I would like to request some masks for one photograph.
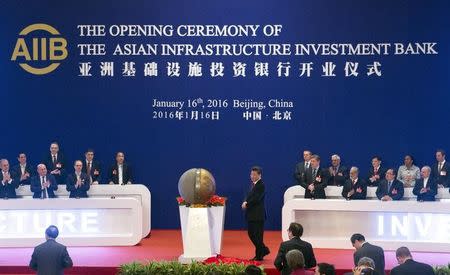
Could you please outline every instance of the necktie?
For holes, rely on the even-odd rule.
[[[391,188],[392,183],[390,180],[388,183],[388,193]]]
[[[42,199],[46,199],[47,197],[47,189],[48,188],[44,187],[45,181],[45,177],[42,177],[42,188],[43,186],[42,193]]]
[[[439,163],[438,171],[440,174],[442,167],[442,162]]]
[[[52,159],[54,165],[56,162],[56,157],[57,156],[53,155],[53,161]]]
[[[89,175],[90,177],[91,173],[91,162],[89,161],[87,165],[87,175]]]
[[[356,182],[356,180],[355,179],[352,180],[353,184],[354,186]]]
[[[378,168],[374,168],[374,175],[376,175],[378,171]]]
[[[316,168],[314,169],[313,170],[313,178],[317,177],[316,176],[317,170]]]

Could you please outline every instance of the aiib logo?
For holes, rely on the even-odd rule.
[[[23,29],[19,34],[14,50],[11,57],[11,61],[17,61],[24,70],[32,74],[39,75],[47,74],[55,70],[60,65],[60,61],[64,60],[68,55],[66,39],[62,37],[58,30],[51,26],[46,24],[32,24]]]

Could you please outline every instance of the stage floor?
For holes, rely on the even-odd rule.
[[[69,253],[74,261],[74,267],[65,274],[115,274],[116,269],[120,264],[138,261],[154,260],[158,261],[167,260],[176,260],[182,252],[181,230],[152,230],[151,236],[141,241],[139,245],[131,247],[69,247]],[[0,248],[0,274],[32,274],[28,266],[33,248]],[[225,231],[223,242],[222,256],[227,256],[248,259],[253,257],[254,249],[247,236],[246,231]],[[321,249],[314,249],[318,262],[326,262],[334,264],[339,273],[350,270],[353,266],[353,250]],[[266,245],[270,248],[271,254],[266,257],[263,264],[268,270],[270,274],[275,274],[273,264],[281,239],[281,231],[266,231],[264,237]],[[413,253],[413,257],[417,260],[432,265],[447,265],[450,261],[450,253]],[[396,265],[395,252],[386,250],[386,269],[390,269]]]

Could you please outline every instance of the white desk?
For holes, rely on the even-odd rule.
[[[121,198],[92,198],[78,199],[60,198],[40,200],[27,198],[19,199],[0,200],[0,247],[32,247],[43,242],[45,229],[50,225],[57,225],[60,231],[59,242],[69,246],[128,246],[138,244],[142,238],[142,204],[138,199],[129,197]]]
[[[94,198],[109,198],[113,197],[120,198],[136,198],[142,206],[142,238],[146,237],[150,233],[151,227],[151,194],[147,187],[141,184],[123,185],[108,185],[92,185],[88,191],[89,199]],[[17,196],[22,197],[17,200],[21,201],[25,198],[31,198],[33,194],[30,190],[30,186],[20,186],[16,191]],[[69,193],[66,189],[66,185],[58,185],[58,190],[54,193],[60,198],[68,197]]]
[[[304,198],[305,189],[298,185],[289,187],[284,194],[284,204],[289,200],[296,198]],[[333,186],[326,186],[325,191],[327,198],[336,199],[343,199],[341,194],[343,187]],[[449,188],[439,188],[436,197],[437,200],[450,199]],[[413,188],[405,188],[404,193],[404,200],[416,200],[417,198],[413,193]],[[376,194],[376,187],[367,187],[367,200],[373,199],[377,199]]]
[[[450,202],[446,200],[434,202],[419,202],[410,200],[383,202],[376,200],[361,200],[347,201],[343,199],[326,199],[322,200],[298,199],[291,199],[285,202],[282,211],[282,240],[288,240],[287,229],[290,223],[295,221],[301,223],[304,228],[303,238],[312,243],[313,247],[322,248],[352,249],[350,238],[353,233],[362,233],[369,242],[377,244],[385,249],[394,250],[401,246],[406,246],[415,251],[444,252],[450,252]]]

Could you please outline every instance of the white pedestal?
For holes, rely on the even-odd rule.
[[[221,247],[224,224],[225,206],[219,206],[200,208],[192,208],[184,206],[179,206],[181,227],[182,231],[183,247],[184,253],[179,258],[179,262],[184,263],[190,263],[193,261],[202,261],[210,257],[215,256],[221,252]]]

